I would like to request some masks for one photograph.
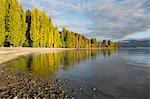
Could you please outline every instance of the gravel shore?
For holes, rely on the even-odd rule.
[[[29,72],[22,72],[20,69],[20,71],[7,67],[3,67],[2,71],[0,73],[0,98],[13,98],[17,99],[24,98],[48,98],[57,99],[55,98],[64,99],[74,99],[74,97],[65,93],[65,91],[63,89],[64,83],[65,85],[69,84],[69,81],[67,80],[61,80],[57,77],[53,78],[46,78],[42,77],[42,78],[35,77]]]
[[[12,68],[11,66],[7,65],[5,65],[5,62],[7,62],[13,59],[17,58],[21,56],[25,56],[34,53],[46,53],[61,52],[67,50],[75,50],[75,48],[0,48],[0,99],[6,98],[11,99],[28,99],[32,98],[37,99],[43,98],[47,99],[75,99],[73,98],[82,99],[88,99],[107,98],[113,98],[113,96],[105,94],[99,90],[95,86],[87,84],[86,81],[77,83],[73,81],[72,81],[62,77],[64,76],[59,77],[57,74],[52,76],[44,77],[46,76],[38,77],[31,71],[29,70],[22,71],[22,70],[18,68],[19,69]],[[20,68],[22,65],[23,64],[19,64]]]

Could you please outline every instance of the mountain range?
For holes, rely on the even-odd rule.
[[[118,41],[118,45],[124,47],[150,47],[150,39],[138,39],[140,40],[136,39],[127,39],[129,40],[124,40]]]

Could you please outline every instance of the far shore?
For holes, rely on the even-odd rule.
[[[105,48],[36,48],[22,47],[0,47],[0,64],[1,64],[16,58],[20,56],[24,56],[28,55],[32,53],[48,53],[55,52],[59,52],[67,50],[71,50],[84,49],[107,49]]]

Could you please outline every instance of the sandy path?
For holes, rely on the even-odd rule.
[[[76,48],[20,48],[22,47],[18,48],[1,48],[0,46],[0,64],[1,64],[8,61],[16,58],[20,56],[24,56],[32,53],[40,53],[38,52],[43,53],[58,52],[68,50],[73,50]]]

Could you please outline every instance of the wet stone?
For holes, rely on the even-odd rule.
[[[34,76],[29,72],[24,72],[20,70],[19,69],[19,74],[17,70],[8,67],[4,69],[3,75],[1,75],[0,85],[4,85],[2,86],[0,86],[0,98],[7,98],[30,99],[30,98],[37,99],[46,98],[55,99],[74,99],[75,96],[80,95],[81,97],[82,93],[79,93],[86,89],[84,87],[80,87],[78,86],[74,88],[72,88],[72,85],[70,81],[68,80],[63,80],[58,77],[52,79],[39,77],[39,78]],[[95,91],[96,91],[96,88],[92,88],[92,90]],[[88,90],[91,90],[91,88],[90,89]]]
[[[91,89],[94,91],[96,91],[96,88]]]

